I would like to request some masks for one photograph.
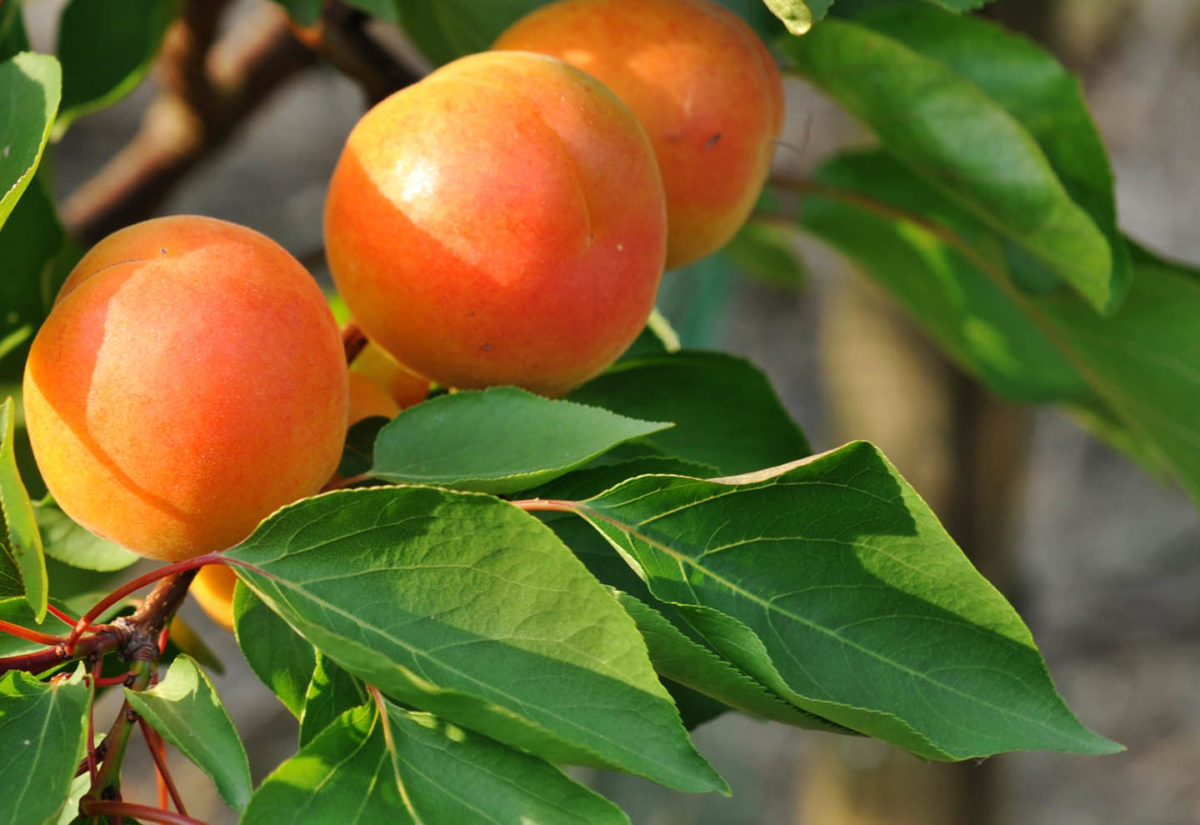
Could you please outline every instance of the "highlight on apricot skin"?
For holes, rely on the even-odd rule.
[[[560,61],[542,55],[492,52],[459,59],[380,103],[362,118],[349,137],[332,179],[325,209],[326,252],[336,286],[364,333],[410,369],[444,386],[468,389],[511,383],[547,395],[560,395],[603,370],[634,341],[652,309],[665,256],[665,209],[660,176],[648,141],[630,110],[594,79]]]
[[[237,578],[232,569],[225,564],[209,564],[200,568],[192,582],[189,591],[206,614],[218,624],[230,632],[234,631],[233,602],[233,593]]]
[[[23,383],[26,424],[40,471],[59,505],[81,525],[144,556],[173,561],[233,546],[275,509],[318,491],[337,467],[344,440],[347,412],[347,370],[339,333],[319,288],[302,266],[278,244],[248,228],[205,217],[178,216],[139,223],[107,237],[80,261],[31,347]]]
[[[528,50],[556,56],[590,73],[614,91],[637,115],[653,144],[664,179],[668,213],[668,269],[682,266],[717,250],[730,240],[750,214],[766,178],[775,143],[781,131],[784,107],[781,75],[765,45],[737,15],[710,0],[561,0],[534,10],[502,34],[494,48]]]

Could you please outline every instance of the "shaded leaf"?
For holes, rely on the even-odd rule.
[[[18,472],[13,442],[14,437],[16,413],[13,401],[10,396],[0,403],[0,551],[12,564],[0,565],[4,570],[15,569],[20,575],[23,594],[39,623],[46,614],[48,594],[48,581],[43,554],[42,542],[31,502]]]
[[[553,761],[621,769],[681,790],[724,790],[723,782],[691,746],[668,696],[657,681],[633,621],[545,526],[515,507],[488,496],[417,487],[350,490],[322,495],[280,510],[227,556],[255,565],[236,568],[239,577],[292,626],[341,667],[399,700]]]
[[[661,675],[749,714],[800,727],[844,733],[853,732],[793,706],[710,649],[689,638],[655,609],[626,593],[619,593],[618,600],[634,619],[646,642],[655,669]]]
[[[240,581],[234,587],[233,608],[235,636],[247,662],[258,677],[280,700],[291,713],[299,719],[303,712],[306,694],[316,663],[316,655],[311,644],[301,637]]]
[[[248,760],[240,738],[212,683],[196,662],[185,654],[181,654],[170,665],[165,677],[155,685],[143,691],[124,688],[125,696],[131,707],[145,718],[149,724],[211,778],[224,801],[237,810],[244,809],[250,798],[252,786]]]
[[[4,224],[31,181],[42,156],[58,107],[61,93],[61,71],[58,63],[52,56],[23,52],[0,64],[0,100],[4,100],[7,115],[0,123],[0,225]]]
[[[879,137],[886,148],[946,195],[978,217],[1039,264],[1067,281],[1098,310],[1110,312],[1120,298],[1120,286],[1114,278],[1110,245],[1091,217],[1072,200],[1039,145],[1025,127],[983,90],[942,63],[922,55],[893,38],[854,23],[830,19],[803,38],[792,38],[782,48],[807,77],[865,122]]]
[[[324,0],[273,0],[287,11],[290,17],[299,24],[306,26],[310,26],[316,23],[319,19]]]
[[[719,482],[649,476],[633,479],[577,507],[624,554],[658,599],[671,604],[726,658],[801,709],[933,759],[964,759],[1012,750],[1037,749],[1109,754],[1121,747],[1083,728],[1058,696],[1027,628],[1000,594],[970,565],[925,504],[872,445],[857,443],[792,465]]]
[[[635,418],[674,421],[675,427],[640,439],[665,454],[711,465],[728,475],[794,460],[810,453],[808,442],[783,407],[765,376],[746,360],[718,353],[683,351],[675,354],[615,364],[610,370],[572,392],[569,399],[601,407]]]
[[[375,464],[370,475],[394,482],[422,483],[493,493],[510,493],[534,487],[583,464],[622,442],[666,429],[671,424],[637,420],[581,404],[551,400],[511,387],[499,387],[481,391],[464,391],[435,398],[403,411],[381,430],[375,446]]]
[[[808,282],[809,276],[796,252],[794,233],[778,225],[760,220],[751,220],[744,225],[730,242],[719,253],[726,257],[738,271],[765,284],[796,290]]]
[[[180,0],[71,0],[61,14],[56,52],[62,68],[62,96],[61,111],[53,129],[57,139],[77,117],[113,104],[133,90],[145,76],[159,51],[167,28],[177,15],[181,4]]]
[[[35,502],[33,509],[42,536],[44,549],[47,555],[71,566],[101,572],[122,570],[137,562],[141,557],[115,543],[97,536],[76,523],[52,502]]]
[[[0,337],[13,337],[15,346],[0,358],[11,355],[5,364],[16,377],[23,371],[23,355],[52,302],[53,293],[46,288],[57,257],[63,248],[64,238],[53,204],[46,191],[44,175],[37,175],[16,205],[8,219],[0,229],[0,261],[4,262],[3,276],[0,280],[0,304],[5,310],[0,316]]]
[[[11,671],[0,678],[0,742],[5,743],[0,752],[0,820],[7,823],[43,823],[54,821],[62,808],[84,750],[91,690],[84,682],[82,664],[72,676],[44,683],[21,671]]]
[[[299,746],[303,748],[345,711],[365,704],[370,698],[363,684],[332,661],[318,653],[316,664],[305,698],[304,708],[300,717]]]

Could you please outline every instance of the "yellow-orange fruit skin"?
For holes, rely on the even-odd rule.
[[[400,412],[400,407],[388,391],[380,384],[358,372],[351,371],[349,375],[349,406],[348,425],[352,425],[367,418],[378,416],[391,418]]]
[[[80,524],[149,558],[177,560],[233,546],[275,509],[319,490],[337,466],[344,440],[347,412],[347,372],[339,333],[318,286],[298,262],[274,242],[253,230],[210,218],[181,216],[146,221],[111,235],[81,260],[31,347],[23,384],[26,423],[40,471],[59,505]]]
[[[210,564],[200,568],[190,587],[189,591],[206,614],[218,624],[231,632],[235,629],[232,604],[234,587],[237,579],[235,573],[226,564]]]
[[[361,375],[384,388],[395,402],[398,410],[408,408],[426,399],[430,389],[430,381],[407,370],[389,354],[375,343],[369,342],[351,364],[351,379],[356,375]]]
[[[502,34],[494,48],[528,50],[556,56],[595,76],[616,93],[637,115],[653,144],[662,172],[668,205],[668,269],[686,265],[722,247],[745,222],[763,186],[782,123],[784,108],[782,84],[777,66],[756,34],[735,14],[709,0],[561,0],[533,11]]]
[[[595,80],[562,62],[541,55],[486,52],[456,61],[378,104],[354,127],[332,178],[325,211],[326,251],[336,286],[366,335],[412,370],[447,387],[471,388],[511,383],[547,395],[559,395],[602,371],[634,340],[652,309],[665,255],[665,208],[660,178],[649,142],[626,106]]]

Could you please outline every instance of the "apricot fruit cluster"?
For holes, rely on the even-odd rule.
[[[24,385],[27,428],[46,484],[61,507],[80,524],[145,556],[172,561],[234,546],[274,509],[321,490],[337,469],[348,424],[371,415],[389,416],[425,398],[432,384],[461,389],[513,384],[550,396],[562,395],[607,368],[636,339],[651,312],[664,269],[685,264],[722,247],[746,219],[763,185],[783,110],[780,75],[762,43],[739,18],[709,0],[559,0],[511,26],[490,51],[456,60],[370,109],[351,132],[331,180],[324,213],[326,252],[334,282],[369,343],[348,372],[342,340],[320,289],[296,260],[270,239],[244,227],[197,215],[162,218],[131,226],[102,240],[73,270],[31,348]],[[198,590],[227,621],[233,576],[216,569],[199,577]]]

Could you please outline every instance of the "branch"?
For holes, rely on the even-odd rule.
[[[163,91],[146,110],[140,130],[126,146],[64,202],[61,215],[68,228],[88,244],[123,226],[145,218],[166,198],[175,184],[204,159],[223,146],[247,116],[297,72],[315,63],[313,53],[292,37],[285,12],[273,4],[262,4],[257,17],[242,24],[214,46],[215,29],[227,0],[188,0],[180,17],[168,33],[159,65]]]
[[[425,73],[425,69],[401,58],[381,44],[366,29],[370,19],[365,13],[335,1],[326,4],[320,21],[315,27],[296,31],[297,37],[319,53],[343,74],[359,83],[371,105],[420,79]]]

